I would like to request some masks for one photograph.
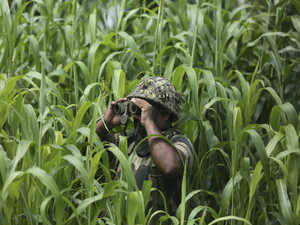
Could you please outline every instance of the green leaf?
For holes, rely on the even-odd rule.
[[[118,181],[113,181],[105,184],[103,189],[104,193],[103,194],[103,198],[111,197],[111,196],[115,195],[116,191],[116,188],[121,185],[120,184]]]
[[[176,213],[179,213],[180,217],[179,216],[180,222],[180,224],[183,225],[185,220],[186,208],[187,186],[187,180],[186,182],[187,176],[187,167],[185,163],[184,165],[184,171],[182,179],[181,190],[181,203]]]
[[[36,144],[39,143],[40,133],[39,134],[39,129],[41,125],[39,125],[34,108],[30,104],[26,104],[25,106],[24,104],[23,112],[26,119],[26,120],[21,123],[23,123],[22,125],[23,131],[26,135],[25,137],[31,140],[35,140],[34,141]],[[45,111],[46,114],[49,111]],[[45,113],[44,117],[44,119],[46,115]]]
[[[222,221],[233,220],[235,220],[243,222],[249,225],[253,225],[250,223],[251,222],[243,218],[235,216],[224,216],[226,217],[222,217],[214,220],[207,225],[212,225]]]
[[[0,121],[0,129],[1,131],[4,125],[7,120],[10,110],[10,104],[9,106],[8,102],[0,102],[0,116],[1,114]]]
[[[125,74],[123,70],[122,70],[119,69],[114,71],[112,79],[112,91],[114,95],[115,99],[121,99],[119,98],[124,97],[125,91],[125,82],[126,78]]]
[[[209,148],[213,148],[215,146],[220,142],[218,138],[215,134],[213,128],[209,122],[210,121],[205,121],[204,120],[203,125],[205,129],[205,133],[208,145],[209,145]]]
[[[233,116],[232,120],[233,118],[232,124],[233,122],[233,133],[237,140],[239,141],[241,134],[241,132],[243,124],[242,111],[240,107],[234,107],[233,112]]]
[[[193,106],[195,107],[195,111],[198,116],[199,114],[199,106],[198,89],[198,82],[196,73],[194,69],[185,65],[183,65],[183,67],[188,77],[189,84],[191,89],[191,93],[193,98]]]
[[[91,14],[90,13],[89,20],[89,34],[91,39],[91,43],[94,43],[96,40],[96,31],[97,25],[96,27],[97,21],[97,17],[96,19],[97,12],[95,8]]]
[[[14,96],[12,94],[14,93],[13,90],[15,87],[17,81],[23,78],[23,76],[16,76],[14,77],[13,77],[9,79],[5,82],[5,86],[1,88],[1,86],[0,85],[1,90],[0,88],[0,99],[5,100],[9,99]]]
[[[247,44],[248,47],[253,47],[258,44],[259,40],[265,37],[274,37],[272,36],[278,37],[276,36],[281,37],[288,37],[289,35],[289,34],[281,32],[267,32],[265,33],[264,33],[258,38],[254,41]]]
[[[3,0],[0,5],[1,6],[0,10],[1,8],[1,12],[2,16],[7,20],[3,20],[7,23],[3,23],[8,27],[6,28],[10,28],[12,24],[11,18],[11,14],[9,5],[7,0]],[[9,30],[6,30],[6,32],[9,32]]]
[[[80,158],[82,156],[80,151],[75,145],[69,144],[65,146],[67,150],[69,150],[72,154],[73,155],[78,158]]]
[[[280,179],[278,180],[276,180],[276,184],[278,193],[280,209],[283,217],[286,223],[290,225],[294,224],[293,219],[294,221],[290,200],[289,201],[287,190],[286,183],[284,180]]]
[[[206,84],[208,95],[208,97],[212,98],[216,97],[216,85],[214,77],[211,71],[205,70],[203,70],[204,81]]]
[[[242,11],[249,8],[253,8],[254,6],[255,5],[246,4],[242,4],[237,7],[231,12],[230,11],[230,16],[232,19],[238,14],[243,12],[240,11]]]
[[[250,135],[251,139],[255,146],[258,154],[262,163],[265,173],[267,177],[268,179],[270,175],[268,157],[264,144],[264,143],[261,137],[255,130],[251,129],[244,131]]]
[[[98,75],[97,79],[98,83],[101,79],[102,74],[104,69],[106,65],[113,57],[122,53],[121,51],[117,51],[119,52],[114,52],[107,56],[105,60],[101,65]]]
[[[125,13],[127,14],[122,21],[121,31],[122,30],[123,32],[130,23],[129,19],[131,19],[133,17],[139,12],[140,8],[136,8],[138,9],[133,9],[128,12]],[[127,12],[127,9],[126,10]]]
[[[286,145],[288,150],[291,149],[299,149],[299,138],[295,129],[291,124],[288,125],[284,127],[285,131]]]
[[[227,183],[222,193],[221,200],[221,210],[224,211],[228,210],[229,204],[230,204],[231,196],[233,193],[235,185],[238,184],[242,179],[242,177],[238,172],[235,176],[235,177],[230,178],[230,179]]]
[[[50,221],[47,218],[48,213],[47,208],[50,201],[52,200],[53,196],[50,196],[46,198],[42,201],[40,208],[41,214],[42,219],[44,224],[51,225]]]
[[[187,221],[188,221],[187,225],[193,225],[195,224],[193,220],[197,215],[199,212],[204,211],[203,214],[204,215],[205,215],[207,210],[212,214],[213,218],[216,218],[217,216],[217,214],[213,208],[206,206],[198,205],[200,206],[198,206],[194,208],[193,209],[189,215],[189,217]],[[201,223],[201,225],[203,224],[205,223]]]
[[[251,217],[251,214],[253,206],[255,202],[255,200],[254,195],[262,178],[263,178],[262,167],[261,161],[260,161],[256,164],[255,169],[251,178],[250,189],[249,194],[248,209],[247,207],[246,219],[248,219],[248,221]]]
[[[73,122],[73,126],[72,128],[73,132],[77,130],[80,126],[82,122],[84,116],[87,111],[91,106],[92,105],[91,102],[87,101],[83,103],[80,107],[77,113],[76,112],[75,120]]]
[[[8,195],[9,189],[13,182],[17,179],[23,176],[24,174],[24,172],[22,171],[14,171],[10,173],[9,174],[7,178],[8,179],[6,179],[1,192],[2,201],[5,202]]]
[[[30,174],[38,178],[42,184],[44,184],[46,188],[50,190],[55,197],[57,197],[61,194],[60,193],[59,189],[53,177],[40,168],[38,167],[32,167],[27,170],[26,173]]]
[[[280,142],[280,141],[284,136],[284,135],[280,133],[276,133],[269,142],[266,147],[266,150],[268,157],[272,155],[273,151],[277,148],[276,147]]]
[[[296,0],[292,0],[292,3],[293,5],[296,9],[299,15],[300,13],[300,3]]]
[[[86,187],[91,188],[91,183],[89,179],[89,175],[87,171],[84,167],[84,165],[82,161],[78,158],[72,155],[66,155],[62,158],[64,159],[74,166],[80,173],[80,174],[86,185]]]
[[[13,160],[12,163],[12,167],[10,171],[13,172],[16,170],[17,165],[22,158],[23,158],[27,151],[31,143],[31,141],[21,140],[21,141],[18,146],[17,150],[16,155]]]
[[[96,54],[99,47],[101,43],[101,41],[96,41],[96,42],[92,44],[89,50],[88,55],[87,62],[88,62],[87,64],[91,75],[94,76],[96,75],[96,65],[97,67],[96,60]]]
[[[297,113],[293,105],[292,104],[287,102],[288,103],[286,103],[279,105],[279,106],[286,115],[288,120],[288,122],[292,123],[296,128],[298,124],[298,120]]]
[[[296,215],[300,215],[300,194],[298,194],[297,204],[296,209]]]
[[[206,114],[210,113],[209,112],[209,109],[214,110],[213,108],[210,108],[218,102],[220,101],[225,102],[225,101],[229,101],[228,99],[224,98],[215,97],[213,98],[202,107],[202,117],[204,118]]]
[[[279,153],[276,157],[278,159],[282,159],[290,155],[294,154],[300,156],[300,149],[294,149],[290,150],[287,150]]]
[[[121,165],[123,175],[127,178],[127,181],[129,185],[129,190],[136,190],[138,189],[136,183],[135,178],[132,171],[131,166],[129,162],[123,153],[117,146],[113,144],[109,144],[108,146],[108,150],[113,153],[120,163],[120,167]]]
[[[273,130],[274,129],[275,131],[279,131],[281,124],[281,115],[282,111],[280,107],[278,106],[274,106],[272,109],[271,114],[270,112],[270,117],[269,122]]]
[[[298,16],[292,16],[291,19],[294,27],[299,34],[300,32],[300,17]],[[300,7],[300,4],[299,5]]]
[[[8,168],[9,160],[6,153],[3,148],[1,144],[0,147],[0,170],[2,181],[3,185],[4,184],[6,179]]]
[[[135,224],[135,220],[137,215],[139,204],[138,197],[139,199],[138,193],[136,192],[130,192],[127,199],[126,216],[127,220],[127,224]]]
[[[75,62],[80,68],[83,74],[84,80],[85,78],[86,83],[90,85],[91,82],[92,84],[92,80],[90,75],[89,77],[89,72],[88,68],[84,62],[80,61],[75,61]]]
[[[130,48],[135,52],[139,52],[139,49],[133,37],[131,36],[127,33],[123,31],[122,31],[118,33],[126,42],[129,48]]]
[[[142,191],[144,202],[144,207],[146,208],[147,205],[150,199],[151,192],[152,182],[151,180],[145,180],[143,183]]]
[[[161,63],[162,58],[165,53],[166,52],[174,47],[170,46],[167,46],[165,47],[161,49],[160,49],[159,53],[156,58],[154,64],[153,62],[153,67],[156,68],[157,68],[157,65]]]
[[[182,87],[184,74],[185,72],[183,67],[181,66],[177,66],[179,67],[176,67],[172,75],[171,79],[172,83],[175,87],[177,91],[182,92]]]
[[[119,148],[123,153],[126,158],[128,158],[128,146],[127,137],[123,136],[120,136],[119,139]]]
[[[66,205],[62,198],[62,196],[57,196],[55,199],[55,212],[56,224],[58,225],[62,225],[66,224],[64,222],[64,214]]]
[[[84,90],[83,96],[80,99],[80,104],[82,104],[86,101],[88,101],[88,97],[92,91],[92,89],[98,86],[99,88],[100,86],[98,82],[93,82],[95,83],[90,83],[89,86],[88,84]]]
[[[172,74],[174,68],[176,57],[175,53],[174,55],[173,53],[169,58],[168,63],[167,61],[166,68],[164,73],[164,77],[170,80],[171,80]],[[178,91],[180,90],[176,88],[177,92]]]
[[[99,193],[101,194],[98,194],[94,196],[83,200],[77,208],[76,211],[76,213],[72,213],[72,215],[67,219],[69,220],[73,219],[76,215],[77,214],[79,215],[88,207],[95,202],[99,201],[103,199],[103,193]]]
[[[282,102],[279,96],[273,88],[269,87],[263,89],[266,90],[268,93],[269,91],[269,94],[273,97],[276,102],[276,104],[280,105],[281,103],[282,105]]]
[[[89,172],[89,179],[92,180],[93,180],[96,174],[98,169],[99,169],[99,162],[105,150],[104,149],[98,152],[94,155],[93,156],[91,160],[91,164],[90,169],[88,172]]]
[[[38,41],[34,35],[30,35],[29,34],[28,39],[30,43],[30,45],[34,55],[37,57],[39,52],[39,45]]]

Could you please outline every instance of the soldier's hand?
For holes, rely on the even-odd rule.
[[[115,113],[113,109],[113,105],[118,104],[116,103],[128,101],[128,99],[126,98],[122,98],[116,101],[112,101],[107,110],[104,116],[104,120],[108,127],[112,128],[116,126],[120,125],[121,121],[121,115]]]
[[[137,98],[132,98],[130,101],[137,105],[141,110],[141,115],[135,115],[136,118],[140,120],[141,124],[145,127],[150,123],[154,122],[153,121],[152,114],[153,107],[150,103],[143,99]]]

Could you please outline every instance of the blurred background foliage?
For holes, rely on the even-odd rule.
[[[152,189],[150,183],[145,182],[142,190],[137,190],[127,154],[126,138],[118,146],[110,145],[105,148],[95,134],[95,126],[111,100],[126,96],[144,76],[163,76],[170,79],[185,100],[177,127],[191,139],[195,148],[195,162],[192,175],[183,181],[182,202],[175,216],[163,215],[161,222],[169,218],[176,224],[235,224],[294,225],[300,223],[299,155],[300,115],[300,3],[296,0],[152,0],[1,0],[0,9],[0,224],[144,224],[156,214],[145,210]],[[110,171],[107,152],[114,154],[122,166],[121,179],[114,179],[115,171]]]

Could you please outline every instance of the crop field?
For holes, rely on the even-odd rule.
[[[101,142],[95,132],[96,123],[103,115],[111,101],[127,95],[144,76],[163,76],[169,79],[184,98],[179,119],[175,125],[193,142],[195,159],[191,176],[184,176],[182,182],[182,199],[175,216],[170,216],[165,210],[160,220],[161,225],[168,217],[172,224],[185,225],[300,225],[300,2],[295,0],[108,0],[0,0],[0,225],[143,225],[159,212],[145,210],[151,192],[155,190],[150,182],[144,182],[142,190],[137,189],[127,152],[127,139],[123,138],[118,146]],[[120,177],[116,179],[116,171],[109,169],[108,151],[118,159],[122,169]]]

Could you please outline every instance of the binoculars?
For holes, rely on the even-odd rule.
[[[122,102],[118,102],[118,103],[113,105],[112,108],[113,112],[116,114],[122,115],[121,116],[121,122],[122,124],[126,124],[129,116],[137,114],[141,114],[141,109],[135,104],[129,101],[126,101]]]

